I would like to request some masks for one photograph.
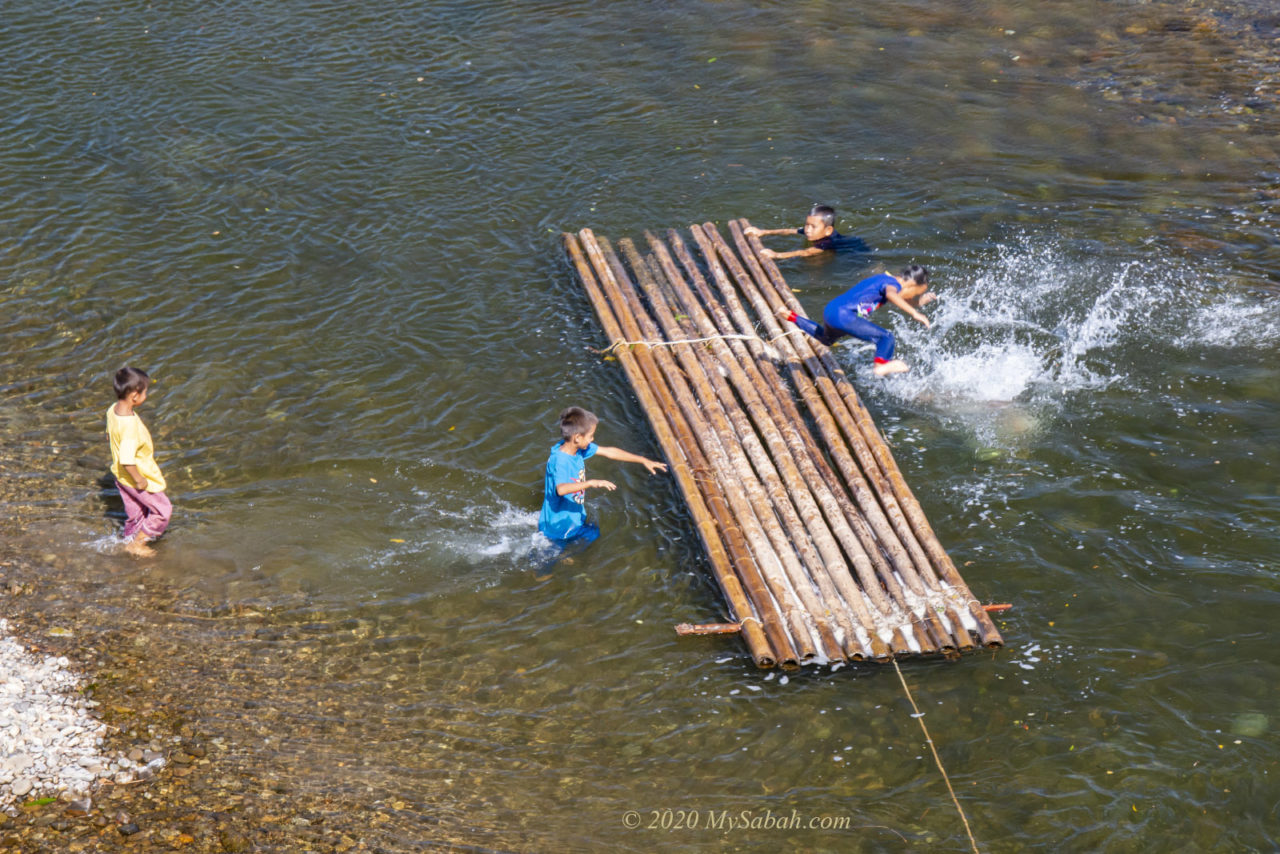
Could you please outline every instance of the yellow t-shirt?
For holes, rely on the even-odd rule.
[[[150,493],[163,492],[167,485],[154,458],[152,440],[149,432],[138,415],[117,416],[114,403],[107,412],[107,429],[112,457],[111,471],[116,479],[130,486],[138,486],[125,469],[124,465],[134,465],[147,481],[146,491]]]

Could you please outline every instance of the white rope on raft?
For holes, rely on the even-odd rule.
[[[607,355],[619,347],[626,346],[646,345],[652,347],[674,346],[684,344],[695,344],[716,341],[730,340],[759,341],[765,344],[769,344],[786,336],[798,334],[804,334],[802,330],[795,329],[767,339],[757,335],[735,334],[729,334],[687,339],[667,340],[639,340],[631,341],[619,339],[606,348],[598,351],[602,355]]]

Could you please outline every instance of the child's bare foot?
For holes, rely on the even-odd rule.
[[[873,371],[875,375],[883,377],[892,374],[901,373],[909,371],[910,367],[900,360],[896,359],[890,361],[874,365]]]
[[[793,312],[785,307],[777,309],[776,314],[778,318],[784,321],[790,322],[792,317]]]
[[[154,555],[154,549],[147,544],[147,540],[142,535],[135,535],[124,546],[126,552],[136,557],[149,557]]]

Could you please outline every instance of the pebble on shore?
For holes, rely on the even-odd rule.
[[[90,712],[95,702],[82,696],[80,678],[69,669],[68,659],[32,654],[10,635],[8,622],[0,618],[0,810],[12,810],[17,803],[47,797],[74,798],[88,793],[100,779],[120,784],[151,776],[164,758],[139,757],[140,762],[124,756],[113,759],[101,753],[107,727]]]

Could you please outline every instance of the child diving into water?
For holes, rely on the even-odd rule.
[[[840,338],[850,336],[875,344],[874,373],[879,376],[908,371],[909,366],[894,357],[895,341],[893,333],[869,321],[869,315],[887,301],[929,329],[931,323],[918,309],[937,298],[934,294],[926,293],[929,287],[929,272],[919,265],[910,265],[898,276],[882,273],[866,278],[824,306],[822,325],[783,308],[778,313],[781,318],[793,323],[805,332],[828,346],[832,346]]]

